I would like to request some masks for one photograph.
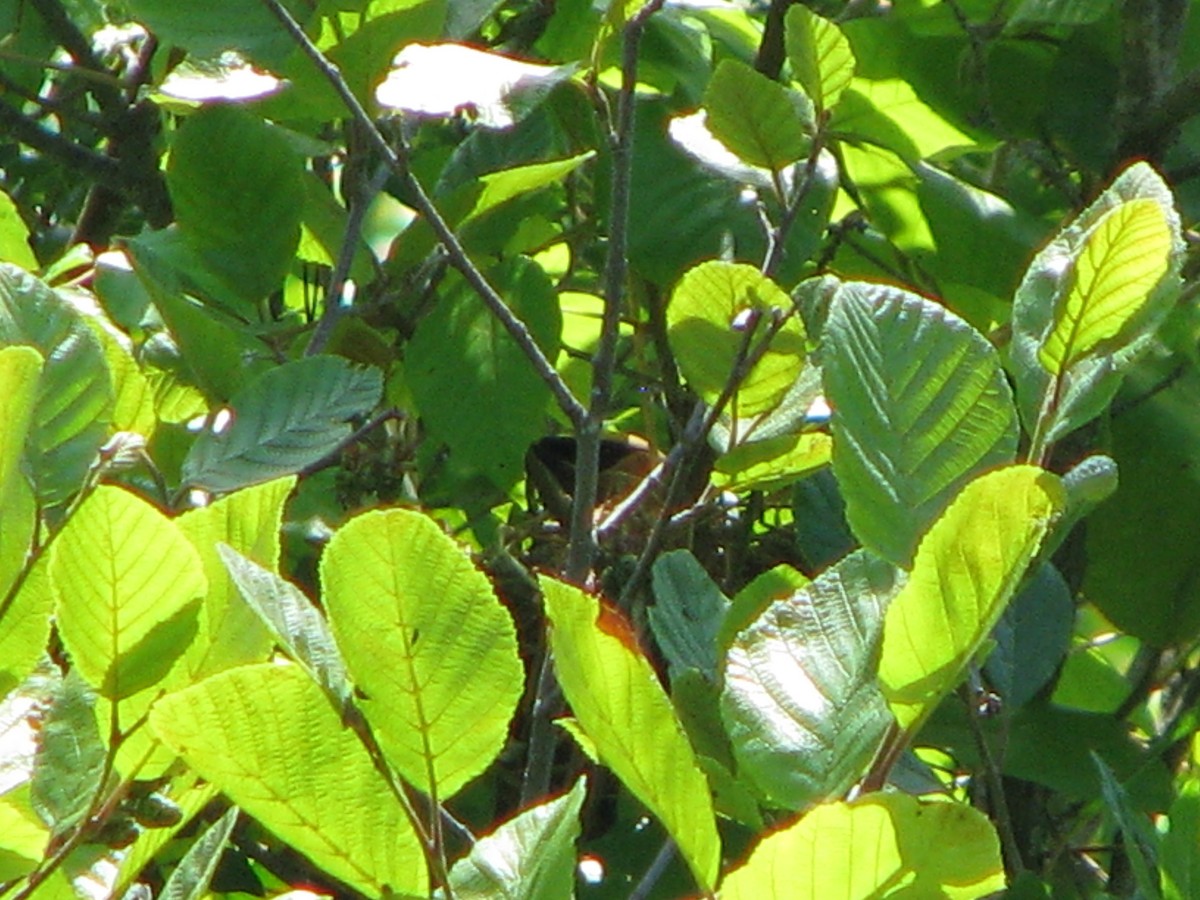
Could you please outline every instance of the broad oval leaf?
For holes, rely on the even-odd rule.
[[[297,472],[336,450],[353,432],[348,420],[368,412],[378,403],[382,390],[382,374],[375,368],[355,368],[343,359],[330,356],[317,356],[286,363],[256,378],[231,398],[229,408],[214,415],[212,425],[200,434],[183,463],[182,478],[185,485],[215,492],[227,492]],[[227,414],[232,421],[222,421]]]
[[[36,348],[46,362],[41,373],[28,436],[26,456],[38,501],[47,505],[56,505],[78,491],[105,436],[113,400],[113,388],[100,343],[78,311],[70,303],[37,278],[9,264],[0,262],[0,345],[23,344]]]
[[[735,638],[725,660],[721,709],[741,775],[772,805],[795,810],[841,793],[863,774],[893,718],[875,680],[875,665],[886,606],[897,587],[898,571],[890,564],[861,551],[850,556],[806,586],[774,602]]]
[[[524,456],[530,444],[544,433],[542,419],[552,396],[517,343],[466,284],[456,280],[456,290],[443,297],[431,314],[422,320],[406,348],[405,375],[423,419],[433,434],[450,446],[452,462],[485,475],[502,490],[510,489],[524,474]],[[519,316],[549,359],[558,353],[562,327],[561,311],[552,283],[538,264],[520,257],[489,273],[515,313]]]
[[[401,808],[352,730],[345,728],[319,688],[298,666],[267,663],[231,669],[160,699],[151,710],[150,723],[157,736],[199,773],[291,846],[331,874],[363,892],[377,896],[387,890],[425,896],[428,880],[419,841]]]
[[[758,844],[746,864],[731,873],[722,884],[721,900],[759,900],[766,897],[787,897],[791,900],[855,900],[868,897],[899,896],[972,900],[1004,889],[1005,878],[996,831],[983,813],[963,804],[951,802],[924,803],[904,793],[873,793],[850,803],[839,802],[819,806],[794,824],[772,834]]]
[[[728,58],[719,63],[710,80],[704,96],[707,127],[727,148],[747,164],[778,172],[807,155],[811,143],[809,135],[813,122],[811,103],[806,97],[773,81],[739,60]]]
[[[548,618],[552,625],[550,639],[557,676],[582,732],[591,743],[600,762],[612,770],[628,789],[657,817],[674,840],[700,886],[709,891],[715,884],[720,862],[720,846],[708,784],[682,726],[649,661],[638,648],[630,626],[616,613],[602,608],[598,599],[570,585],[543,577],[541,581]]]
[[[677,284],[667,308],[668,336],[680,368],[692,388],[708,403],[714,403],[728,382],[741,352],[763,338],[770,315],[789,314],[794,307],[789,296],[751,265],[709,260],[690,269]],[[735,399],[736,416],[745,417],[775,408],[801,374],[807,349],[804,329],[797,316],[792,315],[773,337],[770,347],[742,382]],[[752,334],[740,326],[747,313],[756,312],[762,316]]]
[[[997,622],[1025,574],[1027,566],[1066,507],[1066,493],[1059,478],[1039,467],[1018,464],[992,471],[968,483],[921,541],[908,581],[887,609],[879,671],[880,685],[901,727],[915,731],[944,695],[958,683],[963,672]]]
[[[0,599],[6,596],[25,565],[36,528],[37,510],[31,487],[20,470],[44,361],[37,350],[27,345],[0,348],[0,437],[0,519],[3,523],[0,533]],[[0,619],[8,611],[0,603]]]
[[[794,78],[799,82],[813,102],[818,113],[835,106],[854,76],[855,58],[848,40],[835,22],[817,15],[804,5],[795,5],[788,9],[785,19],[785,47]]]
[[[586,778],[580,777],[570,791],[557,798],[525,810],[476,842],[467,855],[455,863],[450,873],[450,882],[456,900],[559,900],[574,897],[576,859],[575,842],[581,831],[579,815],[586,793]],[[435,895],[441,899],[445,894],[440,891]]]
[[[1126,324],[1137,315],[1148,301],[1152,290],[1169,270],[1172,247],[1172,235],[1169,221],[1158,203],[1149,199],[1138,199],[1120,205],[1106,213],[1088,236],[1078,254],[1071,285],[1057,313],[1053,328],[1039,351],[1039,359],[1049,372],[1057,376],[1102,343],[1118,336]]]
[[[185,119],[174,139],[167,168],[167,184],[181,234],[202,259],[204,274],[221,285],[211,290],[214,300],[231,301],[234,309],[256,303],[279,287],[291,264],[300,238],[300,222],[305,196],[303,160],[280,129],[232,104],[211,104]]]
[[[136,495],[115,486],[101,486],[78,507],[56,539],[50,551],[49,574],[55,599],[58,627],[65,645],[80,673],[108,699],[121,699],[147,687],[163,677],[194,635],[199,602],[208,586],[200,558],[174,522]]]
[[[1018,435],[1017,413],[995,349],[967,323],[938,304],[896,288],[851,281],[837,290],[825,329],[822,355],[827,398],[833,410],[833,464],[847,507],[847,520],[864,545],[904,568],[910,564],[918,540],[949,500],[974,474],[1014,459]]]
[[[681,549],[665,553],[656,560],[652,568],[652,581],[655,603],[649,608],[648,619],[658,645],[668,661],[672,683],[680,671],[690,668],[698,670],[710,681],[715,680],[719,660],[718,635],[730,603],[690,551]]]
[[[361,705],[392,764],[419,789],[447,799],[488,766],[502,749],[514,710],[522,692],[524,675],[511,616],[496,596],[487,577],[474,566],[464,551],[428,517],[409,510],[398,509],[363,513],[337,530],[319,564],[324,600],[337,641],[354,682],[367,695]]]

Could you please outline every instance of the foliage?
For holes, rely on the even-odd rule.
[[[1200,897],[1200,593],[1191,530],[1200,496],[1200,335],[1188,225],[1200,211],[1195,159],[1200,39],[1190,3],[919,0],[736,4],[499,0],[0,0],[0,289],[0,897],[320,895],[453,898],[796,897]]]

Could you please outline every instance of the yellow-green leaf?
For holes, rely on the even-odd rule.
[[[23,455],[43,364],[42,355],[30,346],[13,346],[0,349],[0,521],[4,522],[0,530],[0,598],[5,597],[24,565],[35,528],[36,506],[31,487],[20,471],[20,462]],[[0,608],[0,617],[6,612]]]
[[[746,163],[778,172],[807,155],[810,145],[809,131],[813,117],[810,101],[797,91],[788,89],[736,59],[724,59],[718,65],[706,89],[704,100],[708,128],[728,149]]]
[[[463,223],[481,216],[514,198],[561,181],[583,164],[595,156],[595,151],[589,151],[572,157],[511,168],[489,173],[480,177],[483,188],[474,206],[464,219]]]
[[[785,20],[785,45],[793,76],[802,86],[819,112],[834,106],[853,78],[855,58],[849,42],[837,24],[816,14],[804,5],[794,5],[788,10]]]
[[[298,666],[267,663],[231,669],[161,699],[151,711],[150,724],[156,734],[195,770],[282,839],[326,871],[368,895],[379,896],[387,887],[398,894],[426,895],[427,877],[419,843],[404,813],[353,732],[344,727],[321,690]]]
[[[1030,561],[1066,505],[1065,491],[1058,477],[1036,466],[1018,465],[993,470],[968,483],[926,534],[918,548],[908,582],[887,609],[879,671],[880,684],[901,727],[916,729],[944,695],[957,684],[963,671],[994,626],[1018,586]]]
[[[628,789],[656,815],[675,841],[702,889],[713,888],[720,861],[720,846],[708,784],[682,726],[650,663],[638,648],[630,625],[615,612],[602,608],[598,599],[573,586],[549,579],[541,579],[547,614],[552,624],[551,643],[558,679],[575,715],[579,728],[593,744],[599,761],[613,771]]]
[[[996,831],[983,813],[963,804],[948,802],[924,803],[905,793],[875,794],[848,803],[838,802],[818,806],[793,825],[769,835],[755,848],[746,864],[726,877],[720,895],[723,900],[758,900],[769,897],[786,897],[790,900],[859,900],[888,896],[973,900],[1005,888],[1005,878]]]
[[[294,487],[296,478],[288,476],[238,491],[207,506],[187,512],[178,519],[178,526],[197,550],[209,583],[200,611],[197,640],[188,648],[184,658],[184,673],[189,682],[230,667],[265,660],[272,644],[271,636],[239,594],[217,552],[217,543],[224,543],[272,570],[278,565],[283,506]]]
[[[208,585],[200,558],[173,521],[136,495],[117,487],[101,486],[80,506],[53,544],[48,568],[57,607],[57,622],[65,645],[80,673],[107,698],[123,698],[159,680],[184,650],[195,631],[195,613]]]
[[[1151,199],[1136,199],[1118,206],[1106,213],[1085,241],[1075,264],[1074,278],[1059,311],[1053,328],[1039,351],[1039,360],[1051,374],[1058,375],[1103,342],[1117,336],[1125,325],[1141,310],[1153,289],[1168,270],[1173,246],[1171,226],[1161,206]]]
[[[680,369],[691,386],[706,402],[714,403],[730,378],[735,365],[749,337],[751,346],[762,340],[772,309],[783,315],[793,309],[789,296],[751,265],[709,260],[690,269],[677,284],[667,308],[668,336]],[[806,343],[803,325],[794,315],[775,334],[769,348],[742,382],[736,396],[734,413],[741,418],[775,408],[799,375],[805,361]],[[742,324],[751,311],[762,315],[752,336]]]
[[[323,554],[320,570],[323,596],[335,637],[355,684],[366,694],[362,709],[379,734],[385,754],[406,779],[428,793],[435,787],[439,798],[449,798],[493,761],[506,740],[510,719],[522,692],[524,675],[511,616],[497,598],[487,578],[472,563],[464,551],[427,516],[408,510],[371,511],[355,518],[338,530]]]

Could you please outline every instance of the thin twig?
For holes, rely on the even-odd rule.
[[[627,900],[645,900],[666,870],[675,854],[677,848],[674,841],[668,836],[661,847],[640,881],[629,895]]]
[[[571,391],[526,327],[470,258],[452,228],[436,207],[424,188],[408,167],[409,148],[402,134],[395,135],[396,147],[391,144],[352,92],[337,67],[316,47],[293,17],[278,0],[262,0],[335,90],[372,145],[412,195],[414,206],[430,225],[447,252],[450,263],[456,268],[522,350],[541,379],[547,384],[560,408],[575,428],[582,428],[588,413]]]
[[[787,238],[810,191],[815,180],[820,153],[824,144],[823,135],[825,115],[823,120],[816,133],[800,179],[793,185],[790,198],[782,194],[780,199],[785,199],[785,205],[778,224],[768,232],[768,253],[760,270],[766,277],[773,277],[784,260]],[[801,174],[798,164],[795,168],[796,175]]]
[[[1018,875],[1025,870],[1019,843],[1016,837],[1002,781],[1000,768],[981,726],[979,712],[969,687],[964,685],[959,694],[968,708],[967,714],[972,734],[978,750],[983,768],[984,780],[992,818],[996,825],[1008,870],[1013,875]]]

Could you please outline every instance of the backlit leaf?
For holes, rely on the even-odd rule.
[[[794,824],[769,835],[753,850],[747,863],[724,879],[721,900],[759,900],[766,897],[787,897],[796,900],[855,900],[868,897],[897,896],[973,900],[1004,889],[1005,879],[996,832],[984,814],[964,804],[952,802],[924,803],[904,793],[873,793],[850,803],[839,802],[819,806]]]
[[[317,685],[298,666],[267,663],[228,670],[159,700],[151,711],[150,726],[180,757],[277,836],[331,874],[367,894],[379,896],[386,890],[425,896],[427,876],[419,842],[401,808],[352,731],[345,728]]]
[[[43,365],[42,357],[34,348],[27,346],[13,346],[0,349],[0,439],[0,517],[4,524],[0,531],[0,598],[5,597],[25,564],[36,524],[36,506],[30,486],[20,470]]]
[[[247,385],[231,398],[227,414],[232,418],[222,428],[222,412],[213,417],[213,426],[202,432],[190,450],[181,470],[186,485],[216,492],[226,492],[291,474],[315,463],[337,449],[353,432],[349,419],[369,412],[379,401],[382,390],[382,374],[374,368],[355,368],[343,359],[330,356],[314,356],[286,363],[270,370]]]
[[[1017,413],[995,349],[968,324],[939,304],[895,288],[851,281],[837,290],[826,327],[823,355],[826,394],[833,409],[833,462],[852,528],[864,545],[906,568],[922,534],[958,489],[974,474],[1014,458],[1018,432]]]
[[[631,628],[616,612],[601,608],[599,600],[571,585],[549,579],[541,579],[547,614],[552,624],[551,645],[559,681],[575,715],[578,727],[594,748],[599,761],[613,771],[636,798],[652,810],[674,840],[701,888],[714,887],[720,862],[720,845],[708,785],[681,725],[650,664],[638,647]]]
[[[785,46],[794,77],[812,100],[819,113],[836,105],[842,93],[849,85],[854,74],[855,60],[849,42],[837,24],[816,14],[804,5],[795,5],[788,9],[785,19]]]
[[[100,486],[75,512],[52,545],[49,570],[57,605],[57,622],[64,644],[80,673],[107,698],[118,699],[134,693],[162,678],[194,634],[198,602],[208,586],[198,554],[173,521],[136,495],[115,486]]]
[[[796,810],[841,793],[863,774],[893,718],[875,681],[874,663],[882,632],[884,610],[897,585],[897,571],[887,563],[860,551],[824,573],[810,584],[774,602],[734,639],[725,660],[721,709],[742,778],[749,780],[772,805]]]
[[[792,301],[777,285],[749,265],[710,260],[690,269],[678,283],[667,307],[668,336],[680,368],[694,390],[707,402],[714,403],[730,378],[741,351],[763,339],[771,315],[781,315],[792,311]],[[801,373],[807,348],[804,329],[797,316],[790,317],[773,337],[769,348],[745,378],[736,394],[734,410],[737,416],[748,416],[766,411],[778,404]],[[761,315],[753,334],[739,324],[753,311]]]
[[[813,122],[811,103],[806,97],[773,81],[739,60],[728,58],[719,63],[710,80],[704,96],[707,127],[724,145],[745,163],[778,172],[807,155],[810,144],[809,131]]]
[[[918,728],[944,694],[951,690],[1002,614],[1037,550],[1065,508],[1066,494],[1057,477],[1039,467],[1020,465],[998,469],[976,478],[964,488],[921,540],[908,581],[887,609],[879,671],[880,685],[902,728]]]
[[[1172,247],[1172,236],[1169,223],[1160,206],[1152,200],[1142,199],[1122,204],[1104,215],[1086,240],[1077,257],[1072,284],[1056,317],[1055,325],[1039,352],[1039,360],[1053,374],[1057,375],[1102,343],[1117,336],[1128,322],[1142,309],[1154,287],[1168,271]]]
[[[449,798],[493,761],[506,740],[510,720],[522,691],[524,675],[511,616],[497,598],[487,577],[472,564],[466,553],[429,518],[411,510],[395,509],[360,514],[338,530],[323,553],[320,570],[323,596],[337,642],[356,685],[364,692],[363,711],[379,735],[385,754],[405,778],[426,792],[436,789],[439,798]]]

